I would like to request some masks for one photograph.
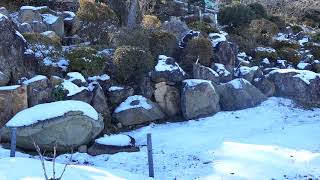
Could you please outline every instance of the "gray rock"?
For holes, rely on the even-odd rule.
[[[216,72],[218,73],[219,77],[219,82],[222,83],[228,82],[232,80],[233,76],[233,75],[230,71],[226,69],[225,65],[218,63],[213,63],[212,65],[212,69]]]
[[[37,11],[35,7],[29,6],[22,6],[19,11],[18,18],[18,19],[21,23],[25,22],[30,23],[34,21],[38,21],[41,22],[42,20],[41,14]]]
[[[268,79],[275,84],[276,94],[278,96],[282,96],[291,98],[304,105],[311,106],[320,106],[320,74],[315,73],[311,71],[303,70],[286,69],[284,70],[274,70],[268,74]]]
[[[101,86],[97,83],[93,92],[93,97],[91,103],[92,106],[101,114],[102,114],[105,124],[109,124],[111,121],[111,116],[108,104],[107,103],[107,99],[105,95]]]
[[[9,76],[5,74],[0,71],[0,86],[5,86],[9,83],[10,79],[10,77]]]
[[[75,35],[77,31],[80,27],[80,22],[73,12],[65,11],[63,13],[63,17],[65,33],[67,36],[71,36]]]
[[[149,123],[153,121],[162,119],[166,116],[165,115],[157,104],[146,98],[142,96],[138,96],[137,95],[135,96],[131,96],[129,97],[115,109],[114,116],[122,125],[127,126],[137,125],[145,123]]]
[[[173,58],[161,55],[160,54],[158,61],[158,63],[155,69],[155,70],[150,73],[150,76],[153,82],[157,83],[162,82],[166,82],[172,84],[174,84],[182,81],[187,78],[187,75],[180,67],[175,61]]]
[[[155,97],[156,102],[157,102],[165,114],[170,117],[178,115],[180,112],[180,93],[178,89],[172,86],[166,85],[167,84],[163,82],[161,83],[156,84]]]
[[[33,30],[32,26],[28,23],[22,23],[21,25],[20,23],[18,27],[19,31],[19,32],[24,33],[28,33],[33,32]]]
[[[47,31],[48,29],[46,25],[46,24],[41,21],[34,21],[29,23],[32,29],[32,31],[39,33],[41,33]]]
[[[108,91],[109,101],[110,101],[112,106],[115,107],[116,107],[122,102],[128,98],[130,96],[134,95],[134,89],[132,87],[126,86],[125,87],[121,86],[117,89],[112,89],[112,86],[110,90],[109,88]]]
[[[9,17],[9,13],[7,9],[4,7],[0,7],[0,13],[8,17]]]
[[[10,120],[14,115],[20,111],[25,109],[28,108],[27,91],[27,90],[26,86],[7,86],[5,87],[0,87],[0,128]]]
[[[265,95],[268,97],[270,97],[274,95],[275,93],[275,87],[274,83],[273,83],[265,77],[261,78],[255,78],[253,82],[253,85],[257,88]]]
[[[45,103],[52,101],[52,91],[53,89],[49,83],[49,81],[47,77],[43,77],[42,79],[36,80],[32,80],[34,79],[41,76],[37,76],[27,81],[24,81],[24,84],[27,85],[28,97],[28,101],[29,107],[36,106],[34,105]]]
[[[24,53],[26,46],[26,42],[25,42],[23,37],[16,31],[14,23],[9,19],[8,19],[3,16],[0,19],[0,72],[4,73],[5,75],[9,76],[12,83],[16,83],[17,81],[23,77],[26,77],[29,73],[27,68],[23,59]]]
[[[29,150],[34,150],[33,140],[42,150],[51,151],[55,145],[58,152],[66,152],[83,145],[87,144],[95,138],[104,129],[104,125],[101,115],[97,121],[85,115],[84,116],[82,112],[76,111],[66,113],[62,116],[42,121],[39,121],[35,124],[27,126],[19,127],[17,129],[17,147]],[[10,130],[7,128],[3,128],[3,136],[5,140],[9,140],[10,136]]]
[[[215,49],[215,62],[218,63],[225,65],[226,69],[231,73],[233,74],[233,68],[234,70],[236,59],[237,61],[238,48],[237,46],[231,43],[224,41],[218,44]]]
[[[248,81],[244,79],[239,78],[231,81],[227,83],[217,86],[217,90],[220,96],[220,105],[222,110],[232,111],[233,110],[238,110],[253,107],[266,100],[266,96],[255,87],[249,82]]]
[[[85,89],[80,92],[72,96],[69,96],[65,99],[72,100],[76,100],[88,103],[89,105],[90,103],[91,102],[93,97],[93,93]]]
[[[194,64],[193,67],[193,78],[198,79],[209,80],[215,85],[219,84],[219,74],[210,68],[205,66],[203,66],[200,64]]]
[[[48,29],[48,30],[53,31],[58,35],[61,37],[65,36],[64,35],[64,22],[62,17],[53,15],[51,14],[42,14],[43,20],[43,22],[47,25]]]
[[[138,91],[137,89],[137,94],[141,95],[149,99],[151,99],[153,97],[154,93],[155,90],[154,85],[151,80],[151,78],[146,76],[147,77],[143,77],[138,88],[137,87]]]
[[[188,79],[190,80],[187,80],[183,81],[183,86],[181,94],[181,107],[183,115],[186,119],[190,119],[197,118],[202,116],[206,116],[214,114],[220,111],[219,100],[219,96],[211,82],[206,80]]]

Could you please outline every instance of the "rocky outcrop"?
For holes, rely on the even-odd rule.
[[[126,126],[139,125],[137,124],[149,123],[153,121],[162,119],[166,116],[165,115],[161,110],[158,104],[157,104],[146,98],[142,96],[134,95],[136,96],[131,96],[129,97],[115,109],[114,113],[114,117],[123,125]]]
[[[1,72],[7,76],[10,77],[11,82],[16,82],[22,77],[26,77],[28,72],[23,60],[23,57],[26,46],[26,44],[25,40],[21,34],[17,31],[16,30],[14,25],[12,21],[7,17],[1,14],[0,15],[0,68],[0,72]]]
[[[159,105],[165,114],[170,117],[175,116],[180,113],[180,93],[178,89],[173,86],[166,85],[166,84],[167,83],[164,82],[156,84],[156,88],[154,96],[156,101]]]
[[[195,79],[189,79],[183,81],[183,86],[181,94],[181,107],[184,118],[189,119],[197,118],[203,116],[211,115],[219,111],[220,111],[219,100],[219,96],[211,82],[211,81]]]
[[[33,141],[43,150],[52,151],[53,147],[56,146],[59,152],[64,152],[69,151],[82,145],[87,144],[94,139],[104,129],[104,124],[101,116],[88,104],[77,101],[59,101],[54,103],[42,104],[22,111],[15,116],[7,123],[7,127],[3,129],[3,136],[5,140],[9,140],[10,136],[10,132],[9,127],[17,127],[17,147],[29,150],[34,150]],[[70,109],[66,112],[63,112],[65,108]],[[40,114],[45,113],[45,116]],[[48,118],[42,119],[45,117],[50,117]]]
[[[17,113],[22,110],[28,108],[27,94],[27,90],[26,86],[23,86],[17,85],[15,86],[6,86],[0,87],[0,127],[1,127],[8,121]]]
[[[199,64],[194,64],[193,67],[193,78],[198,79],[209,80],[215,85],[219,84],[219,74],[210,68],[205,66],[203,66]]]
[[[235,63],[237,59],[238,49],[239,48],[235,45],[231,43],[224,41],[219,43],[218,43],[215,49],[215,62],[218,63],[225,65],[226,69],[233,74],[233,68],[235,67]]]
[[[172,84],[174,84],[183,81],[185,78],[186,80],[187,75],[180,67],[175,61],[173,58],[162,55],[160,55],[158,59],[158,63],[155,67],[154,71],[151,72],[150,76],[153,82],[154,81],[156,83],[162,82],[166,82]]]
[[[220,105],[222,110],[232,111],[233,110],[238,110],[253,107],[266,100],[266,96],[255,87],[249,82],[248,81],[244,79],[239,78],[231,81],[227,83],[217,86],[217,90],[220,96]]]
[[[274,83],[276,91],[276,96],[283,96],[292,98],[298,102],[308,106],[320,106],[320,74],[305,70],[282,69],[271,71],[268,75],[268,79]]]

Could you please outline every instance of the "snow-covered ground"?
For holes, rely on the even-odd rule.
[[[152,133],[154,155],[155,173],[156,179],[166,180],[177,179],[181,180],[198,179],[252,179],[256,180],[267,179],[320,179],[320,109],[306,110],[295,106],[291,100],[280,98],[271,98],[257,107],[238,111],[226,112],[219,112],[215,116],[185,122],[161,124],[157,125],[153,124],[131,132],[125,133],[135,138],[137,143],[141,148],[141,152],[129,153],[120,153],[113,155],[102,155],[94,157],[85,154],[77,153],[72,156],[76,163],[99,168],[112,170],[116,169],[135,174],[139,174],[144,177],[148,175],[146,133]],[[62,163],[68,160],[68,155],[60,155],[56,161]],[[1,157],[6,153],[0,153]]]

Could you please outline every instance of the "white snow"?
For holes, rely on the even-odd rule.
[[[50,24],[51,25],[55,23],[56,23],[59,18],[60,17],[55,16],[51,14],[42,14],[43,20],[45,22],[47,23],[45,24]]]
[[[209,38],[214,48],[215,47],[221,42],[226,41],[227,41],[226,35],[225,34],[217,33],[210,33],[209,36]]]
[[[115,146],[130,146],[131,144],[131,140],[129,136],[128,135],[124,135],[120,134],[118,135],[105,135],[102,137],[95,140],[96,143],[104,145]]]
[[[64,71],[66,71],[68,67],[69,63],[69,61],[64,58],[61,58],[63,57],[56,59],[58,60],[55,60],[50,57],[47,57],[43,59],[43,61],[44,65],[49,66],[58,67],[62,69]]]
[[[164,180],[168,179],[189,180],[212,180],[216,179],[235,180],[293,179],[319,179],[320,173],[320,147],[319,143],[320,135],[319,131],[320,125],[320,109],[307,110],[298,108],[291,100],[280,98],[270,98],[259,106],[243,110],[217,113],[213,116],[184,122],[160,124],[153,124],[131,132],[125,133],[135,138],[136,145],[140,146],[140,152],[128,153],[119,153],[112,155],[101,155],[93,157],[87,154],[76,153],[72,156],[75,164],[88,164],[92,166],[111,169],[115,168],[147,176],[148,172],[146,138],[147,132],[152,134],[154,163],[155,167],[155,179]],[[62,155],[58,157],[58,162],[65,162],[70,155]]]
[[[68,14],[71,18],[74,18],[76,16],[74,12],[68,11],[63,11],[64,14]]]
[[[27,42],[23,35],[18,31],[16,31],[16,35],[22,39],[25,43]]]
[[[0,14],[0,21],[2,21],[3,19],[7,19],[9,18],[5,15],[1,13]]]
[[[7,91],[10,90],[8,91],[16,89],[20,87],[20,85],[14,85],[10,86],[0,86],[0,91]]]
[[[133,95],[135,96],[130,96],[116,108],[114,112],[117,113],[119,113],[126,110],[131,109],[138,108],[151,109],[152,107],[149,103],[148,105],[147,99],[145,97],[138,95]],[[139,104],[132,104],[133,102],[137,102]]]
[[[225,67],[224,65],[219,63],[215,63],[214,65],[217,69],[216,72],[220,74],[218,75],[229,76],[231,74]]]
[[[80,87],[70,81],[66,80],[64,80],[64,82],[62,84],[63,88],[68,91],[67,97],[68,96],[72,96],[79,93],[84,90],[88,90],[87,89],[86,87]]]
[[[317,78],[320,78],[320,74],[319,73],[311,72],[313,71],[304,70],[288,69],[276,69],[278,70],[274,70],[269,73],[269,74],[280,73],[298,73],[292,77],[296,77],[299,78],[302,80],[307,84],[310,84],[310,81]]]
[[[97,76],[93,76],[88,78],[89,81],[96,81],[100,80],[101,81],[105,81],[110,80],[110,76],[106,74],[102,74],[104,75]]]
[[[259,52],[265,52],[272,53],[276,52],[276,50],[270,47],[258,47],[254,49],[256,50],[254,51]]]
[[[224,84],[229,84],[233,86],[234,89],[242,89],[243,87],[242,85],[244,84],[242,83],[247,84],[251,84],[250,82],[245,79],[241,78],[236,78],[238,79],[235,79]]]
[[[276,37],[272,38],[279,41],[288,41],[291,39],[289,39],[287,34],[282,33],[278,33]]]
[[[155,65],[155,70],[158,72],[169,71],[173,71],[177,70],[183,73],[184,75],[185,73],[182,69],[178,64],[178,63],[175,62],[174,65],[170,64],[166,64],[166,60],[171,57],[168,57],[164,55],[159,55],[158,62],[156,66]]]
[[[0,160],[0,176],[2,180],[40,180],[44,179],[43,171],[40,160],[35,159],[23,158],[4,158]],[[62,178],[64,180],[122,180],[126,179],[135,180],[150,179],[145,176],[137,175],[128,172],[115,169],[105,169],[86,166],[81,166],[71,165],[67,167],[65,173]],[[45,164],[49,180],[53,175],[53,163],[45,160]],[[64,164],[56,163],[55,165],[56,173],[56,177],[59,177],[62,172],[64,168]]]
[[[237,77],[238,76],[242,75],[243,76],[248,74],[253,71],[254,72],[258,70],[259,68],[258,66],[250,67],[245,66],[241,66],[236,73]]]
[[[50,103],[40,104],[27,109],[21,111],[14,116],[6,125],[6,126],[11,127],[19,127],[31,125],[37,123],[38,121],[42,121],[57,117],[62,116],[66,113],[72,111],[78,111],[83,112],[83,114],[95,120],[98,120],[98,114],[96,110],[90,105],[86,103],[81,101],[68,100],[66,101],[59,101]]]
[[[28,80],[24,81],[23,82],[24,85],[28,85],[34,82],[46,79],[48,79],[46,76],[42,75],[38,75]]]
[[[304,69],[309,65],[311,64],[308,63],[301,62],[297,65],[298,69],[304,70],[302,69]]]
[[[305,43],[309,42],[309,38],[306,37],[302,38],[302,39],[298,41],[301,46],[304,46]]]
[[[36,7],[32,6],[21,6],[20,10],[36,10]]]
[[[270,64],[270,62],[268,58],[264,58],[262,61],[262,63],[266,64]]]
[[[85,78],[84,77],[81,73],[77,72],[70,72],[68,73],[67,74],[68,78],[69,77],[68,81],[72,81],[71,82],[76,80],[80,80],[82,82],[86,82]]]
[[[110,92],[122,90],[125,88],[117,86],[116,86],[112,86],[107,90]]]
[[[212,85],[212,81],[199,79],[187,79],[182,82],[185,83],[186,83],[188,87],[194,87],[200,84],[204,83],[209,84],[214,90],[214,86]]]

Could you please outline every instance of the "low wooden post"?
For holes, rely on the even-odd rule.
[[[147,141],[148,157],[149,173],[149,177],[154,177],[154,172],[153,159],[152,144],[151,134],[149,132],[147,135]]]
[[[11,134],[11,146],[10,150],[11,149],[10,153],[10,157],[15,157],[16,147],[16,134],[17,128],[12,128],[11,131],[12,129]]]

